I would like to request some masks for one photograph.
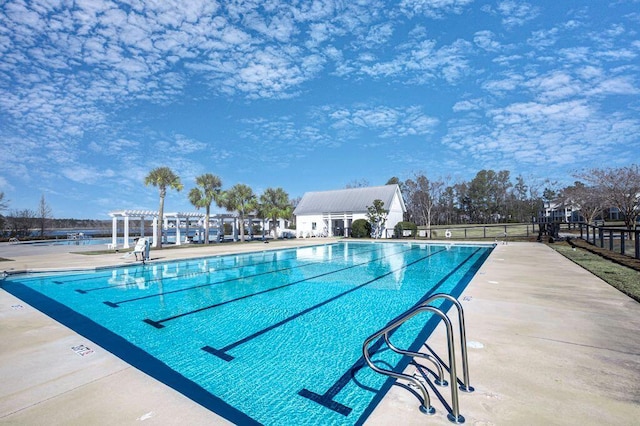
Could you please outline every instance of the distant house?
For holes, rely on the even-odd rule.
[[[577,222],[583,220],[583,218],[580,214],[580,208],[570,200],[557,199],[552,201],[545,201],[543,210],[539,212],[539,220],[545,222]]]
[[[306,192],[293,212],[296,217],[296,227],[298,236],[339,236],[348,235],[354,221],[360,219],[367,219],[368,206],[373,206],[374,200],[378,199],[384,202],[383,208],[389,211],[382,238],[391,237],[394,226],[403,219],[406,208],[398,185],[386,185],[374,187],[355,188],[318,192]]]

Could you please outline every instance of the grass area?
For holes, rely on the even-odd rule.
[[[466,239],[496,239],[503,240],[505,237],[505,230],[507,234],[507,238],[537,236],[537,229],[531,224],[496,224],[484,225],[480,224],[476,225],[472,224],[453,225],[447,226],[432,226],[432,237],[442,239],[447,238],[446,234],[448,230],[450,234],[449,238],[454,240],[457,239],[463,240]],[[427,227],[420,226],[418,230],[423,230]]]
[[[605,257],[606,253],[598,254],[579,246],[570,244],[566,242],[560,242],[549,245],[556,251],[597,276],[615,288],[637,301],[640,302],[640,270],[635,270],[633,264],[627,266]],[[633,262],[635,259],[629,259],[628,262]],[[622,262],[627,262],[624,258]]]

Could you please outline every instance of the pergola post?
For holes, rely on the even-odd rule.
[[[161,231],[160,236],[159,236],[163,244],[168,243],[168,230],[169,226],[168,218],[165,213],[163,220],[163,225]],[[162,232],[166,230],[167,232]],[[167,237],[166,239],[163,237]]]
[[[153,241],[152,245],[157,248],[158,246],[158,231],[157,227],[158,223],[158,217],[154,217],[152,221],[153,225],[152,224],[153,230]]]
[[[236,242],[238,241],[238,218],[234,217],[233,220],[232,225],[233,223],[233,241]]]
[[[117,216],[114,215],[112,218],[112,247],[117,247]]]
[[[145,210],[122,210],[118,211],[113,211],[108,214],[112,217],[112,244],[115,248],[118,240],[118,219],[124,218],[124,241],[123,248],[130,248],[129,238],[131,218],[140,219],[140,237],[145,237],[145,222],[146,218],[151,218],[153,237],[151,246],[157,248],[163,240],[163,235],[165,235],[171,221],[175,221],[176,235],[176,245],[180,245],[184,243],[181,236],[184,234],[186,240],[189,234],[190,220],[202,219],[204,215],[197,212],[188,212],[166,213],[161,222],[157,211]],[[181,230],[182,218],[185,218],[186,234]],[[216,219],[222,226],[225,215],[215,215],[221,219]],[[134,233],[137,237],[137,227]],[[164,225],[162,228],[158,229],[160,225]]]
[[[124,219],[124,241],[123,248],[129,248],[129,216],[125,214]]]
[[[344,212],[343,221],[343,237],[347,238],[347,214],[348,213]]]

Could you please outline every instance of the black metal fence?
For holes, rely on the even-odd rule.
[[[633,230],[629,230],[625,228],[600,226],[582,223],[580,227],[580,238],[592,244],[621,254],[640,259],[640,229]]]
[[[517,224],[474,225],[446,227],[439,226],[428,229],[420,227],[414,235],[411,231],[405,230],[402,235],[395,235],[394,229],[387,229],[386,238],[402,238],[433,239],[442,240],[447,239],[462,240],[471,239],[475,240],[479,239],[502,240],[510,238],[527,238],[538,233],[538,224],[517,223]]]

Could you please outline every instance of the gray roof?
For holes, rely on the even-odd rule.
[[[390,185],[360,188],[354,188],[337,190],[318,192],[306,192],[293,212],[295,216],[327,213],[354,212],[367,212],[367,207],[372,206],[374,200],[379,199],[384,202],[384,208],[388,209],[392,202],[394,196],[397,192],[400,198],[403,210],[405,210],[400,191],[398,185]]]

